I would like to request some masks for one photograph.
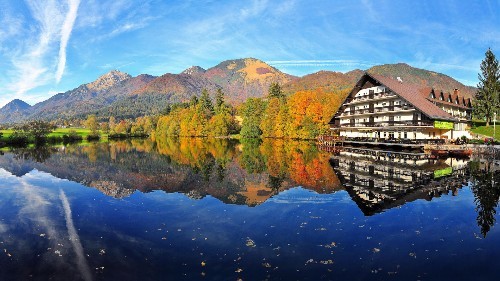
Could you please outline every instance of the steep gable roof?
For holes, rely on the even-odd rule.
[[[364,73],[364,75],[360,78],[351,92],[343,102],[350,98],[352,94],[359,91],[365,82],[371,79],[384,86],[399,96],[413,105],[417,109],[423,113],[423,114],[432,119],[454,121],[458,121],[458,119],[452,116],[434,104],[425,97],[422,93],[429,93],[433,88],[428,88],[417,87],[417,86],[399,81],[390,77],[374,74]],[[330,123],[334,122],[335,115],[330,122]]]
[[[431,119],[445,120],[454,121],[458,120],[452,116],[428,100],[421,94],[423,89],[424,91],[427,89],[420,88],[413,85],[399,82],[396,80],[389,77],[379,75],[371,74],[365,74],[371,76],[371,77],[391,90],[402,98],[409,102],[416,108]]]

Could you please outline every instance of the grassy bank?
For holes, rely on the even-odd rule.
[[[476,134],[478,134],[490,137],[494,137],[495,140],[500,140],[500,122],[497,122],[496,134],[493,136],[494,131],[494,127],[491,123],[489,127],[486,126],[484,121],[474,121],[473,124],[471,131]]]
[[[87,142],[87,138],[91,133],[90,129],[80,128],[57,128],[57,129],[48,135],[47,134],[46,142],[51,144],[67,142]],[[14,130],[0,130],[1,135],[0,142],[3,146],[14,146],[18,145],[22,146],[34,144],[35,140],[31,137],[24,140],[20,139],[14,140],[15,141],[10,140],[10,136],[14,133]],[[104,141],[107,140],[108,135],[101,132],[99,132],[100,136],[100,141]],[[71,137],[76,135],[82,139]]]
[[[82,136],[83,140],[84,139],[92,132],[88,129],[82,128],[58,128],[48,135],[48,137],[61,137],[65,135],[69,135],[71,132],[75,132],[78,135]],[[11,130],[0,130],[3,134],[3,138],[7,138],[15,131]],[[107,137],[107,134],[105,134],[101,132],[101,137]]]

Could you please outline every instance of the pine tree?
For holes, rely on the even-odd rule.
[[[225,99],[224,94],[221,89],[222,88],[218,88],[216,92],[215,101],[215,109],[216,113],[222,109],[222,105],[223,107],[225,104]]]
[[[201,96],[198,102],[199,103],[204,114],[205,114],[210,117],[211,116],[212,116],[214,112],[214,108],[212,102],[206,89],[203,89],[201,95]]]
[[[486,119],[486,126],[489,126],[493,116],[500,108],[499,94],[500,90],[500,72],[499,63],[492,51],[488,49],[485,54],[485,58],[481,63],[480,67],[482,73],[478,75],[479,83],[477,87],[478,89],[476,96],[476,102],[474,106],[474,113],[477,117]]]
[[[279,84],[275,82],[273,82],[269,87],[268,94],[268,98],[274,98],[283,99],[285,96]]]

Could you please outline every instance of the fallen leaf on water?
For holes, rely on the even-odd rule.
[[[256,247],[255,242],[251,239],[247,237],[246,244],[246,246],[251,247]]]
[[[270,264],[266,262],[267,263],[262,263],[262,266],[267,268],[271,268],[271,264]]]

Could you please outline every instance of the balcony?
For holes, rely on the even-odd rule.
[[[349,110],[343,112],[340,116],[341,117],[345,116],[362,115],[366,115],[378,113],[383,113],[392,112],[396,113],[399,112],[412,111],[416,109],[413,106],[409,105],[392,105],[394,106],[388,105],[390,106],[375,107],[371,109],[369,108],[358,109],[353,111]]]
[[[433,127],[434,125],[432,121],[411,120],[397,121],[389,121],[382,121],[376,122],[372,121],[355,123],[346,123],[332,126],[332,128],[374,128],[397,127]]]
[[[381,92],[379,93],[374,93],[372,99],[371,95],[359,97],[357,97],[347,102],[346,105],[349,104],[356,104],[365,102],[370,101],[377,101],[395,98],[398,97],[397,95],[392,93]]]

